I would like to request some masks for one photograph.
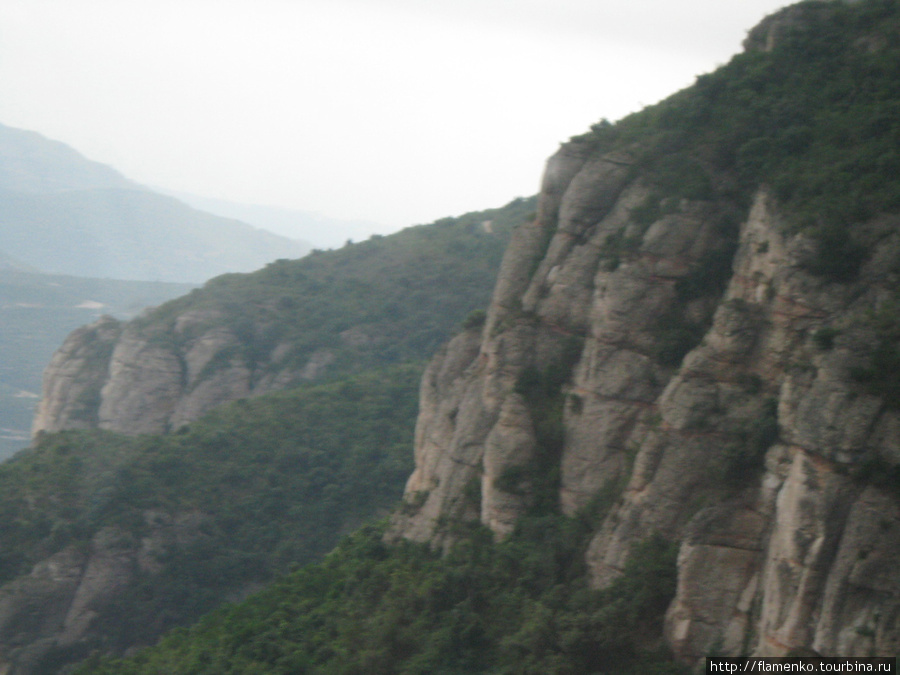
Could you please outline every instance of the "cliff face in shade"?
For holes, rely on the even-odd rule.
[[[160,512],[147,511],[145,535],[137,540],[130,531],[114,527],[102,528],[85,547],[69,546],[36,564],[30,572],[0,587],[0,668],[9,673],[51,672],[52,660],[48,663],[48,654],[71,652],[77,656],[80,642],[93,637],[98,631],[97,622],[124,591],[142,576],[158,574],[165,566],[160,561],[170,547],[186,545],[202,536],[199,530],[206,517],[198,513],[183,513],[174,518]]]
[[[423,380],[416,438],[416,468],[407,484],[404,508],[394,518],[392,535],[443,546],[454,541],[453,522],[477,520],[504,538],[524,512],[549,504],[567,514],[597,514],[600,522],[585,556],[594,585],[603,588],[620,574],[635,545],[658,534],[680,543],[677,594],[666,615],[666,640],[678,658],[694,664],[709,653],[783,655],[794,649],[812,649],[824,655],[894,655],[900,644],[900,504],[894,480],[900,460],[900,413],[892,387],[872,384],[889,377],[873,363],[892,364],[891,334],[900,284],[900,218],[883,211],[856,217],[851,234],[831,240],[819,230],[794,226],[795,215],[761,179],[749,188],[729,190],[735,175],[706,163],[713,189],[705,197],[667,197],[664,209],[647,209],[660,193],[660,181],[641,139],[611,149],[581,137],[566,144],[548,162],[535,221],[515,231],[500,272],[484,329],[457,337],[434,358]],[[748,51],[777,51],[781,36],[807,29],[826,9],[810,2],[769,18],[749,35]],[[876,52],[878,39],[854,36],[856,48]],[[815,263],[830,254],[835,261],[830,275]],[[702,162],[715,153],[701,147],[689,151]],[[840,265],[841,257],[855,260],[851,273]],[[841,240],[844,250],[827,250]]]

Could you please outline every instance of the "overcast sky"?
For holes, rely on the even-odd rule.
[[[112,165],[137,182],[219,198],[315,211],[334,217],[373,220],[384,224],[383,232],[471,210],[500,206],[515,197],[536,193],[545,159],[564,141],[604,117],[614,120],[666,97],[736,54],[747,31],[767,14],[788,3],[775,0],[307,0],[1,0],[0,15],[0,123],[37,131],[74,147],[92,159]]]

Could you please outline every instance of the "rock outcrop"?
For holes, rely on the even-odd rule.
[[[658,401],[676,372],[666,337],[666,320],[683,319],[695,326],[709,322],[716,300],[702,294],[686,301],[676,290],[708,256],[728,254],[731,245],[720,224],[726,207],[682,202],[676,210],[653,223],[639,224],[630,215],[649,197],[649,187],[631,177],[629,157],[623,155],[591,157],[586,143],[574,142],[564,147],[548,164],[537,220],[515,233],[502,267],[480,346],[471,335],[460,336],[438,355],[425,375],[416,447],[417,466],[406,491],[422,504],[415,514],[401,517],[398,527],[409,538],[427,540],[442,537],[437,527],[444,517],[461,515],[474,508],[497,533],[507,533],[515,524],[516,514],[527,508],[540,431],[542,408],[561,406],[565,442],[558,460],[560,473],[559,499],[564,511],[571,514],[587,506],[602,489],[626,479],[639,440],[654,438]],[[573,376],[558,400],[529,401],[527,380],[552,378],[554,370]],[[698,400],[680,414],[688,416],[709,401]],[[497,487],[518,477],[522,484]],[[477,481],[479,490],[461,488]]]
[[[59,431],[64,429],[97,428],[131,434],[162,433],[179,428],[225,402],[286,388],[315,376],[323,355],[315,353],[306,368],[278,368],[286,350],[277,345],[265,358],[252,362],[244,356],[240,339],[217,312],[191,310],[179,315],[173,323],[171,333],[166,327],[140,322],[122,323],[108,316],[72,333],[53,357],[45,372],[43,396],[33,423],[33,433]]]
[[[147,311],[132,321],[120,322],[108,317],[72,333],[53,357],[44,374],[43,396],[32,426],[34,434],[92,427],[129,434],[164,433],[182,427],[223,403],[401,362],[428,359],[442,342],[459,330],[460,322],[487,303],[510,231],[534,212],[535,198],[519,198],[500,208],[466,214],[296,260],[279,260],[254,273],[222,275],[187,295]]]
[[[715,107],[732,84],[707,77],[697,83],[703,94],[654,111],[621,132],[603,126],[564,145],[548,162],[535,218],[512,232],[484,323],[455,336],[432,360],[422,380],[414,468],[389,535],[447,547],[458,537],[459,522],[479,522],[500,538],[511,535],[523,515],[547,507],[597,524],[585,554],[592,584],[604,588],[621,575],[637,544],[662,536],[679,546],[677,592],[665,616],[665,639],[677,658],[694,665],[708,654],[773,656],[806,649],[830,656],[895,655],[900,642],[900,393],[895,380],[900,368],[900,237],[900,191],[879,181],[898,160],[873,144],[836,174],[820,175],[805,151],[820,141],[806,115],[811,101],[787,100],[792,80],[783,79],[770,91],[771,119],[760,125],[742,118],[743,129],[704,133],[714,114],[753,107],[768,77],[781,78],[794,67],[799,48],[764,72],[762,59],[798,34],[816,35],[815,22],[850,3],[802,3],[765,20],[744,43],[752,58],[731,107]],[[270,368],[284,355],[282,344],[247,362],[236,333],[209,316],[182,314],[171,332],[155,333],[105,320],[72,336],[50,368],[36,430],[92,426],[129,432],[160,431],[179,426],[220,402],[314,376],[332,357],[325,348],[291,371]],[[807,70],[831,74],[839,47],[878,57],[850,68],[853,96],[867,95],[857,78],[885,67],[888,39],[876,31],[887,3],[870,3],[852,35],[828,35],[815,45],[828,63]],[[869,101],[872,120],[854,120],[872,139],[895,123],[896,100],[883,110],[878,96]],[[788,203],[799,186],[827,202],[804,223],[790,222]],[[879,192],[879,199],[842,200],[821,187]],[[834,139],[836,124],[828,120],[823,130],[835,147],[867,139]],[[811,172],[807,183],[791,183],[784,167]],[[367,336],[349,328],[340,338],[365,345]],[[783,164],[773,186],[758,172]],[[854,185],[851,173],[875,166]],[[60,584],[74,589],[72,575],[61,574]],[[783,119],[794,125],[779,137]],[[778,139],[791,146],[771,152]]]
[[[867,253],[854,275],[822,275],[810,261],[823,244],[788,226],[778,200],[760,185],[748,210],[724,192],[711,199],[669,199],[663,209],[647,210],[655,187],[628,150],[601,151],[587,139],[573,139],[548,162],[535,222],[517,229],[507,250],[483,331],[459,336],[434,358],[423,380],[416,438],[416,468],[407,485],[404,507],[394,518],[392,536],[445,546],[455,538],[453,522],[478,520],[502,539],[551,487],[554,501],[565,514],[598,513],[602,520],[585,554],[594,585],[604,587],[621,574],[635,544],[659,535],[680,543],[678,592],[666,615],[666,639],[678,658],[693,664],[709,653],[781,655],[802,647],[827,655],[894,655],[900,646],[900,501],[891,480],[900,461],[900,411],[889,395],[868,384],[880,345],[879,322],[895,319],[900,278],[900,218],[882,215],[855,226],[854,236]],[[747,49],[767,49],[800,19],[791,11],[752,32]]]

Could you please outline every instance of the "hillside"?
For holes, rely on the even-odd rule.
[[[226,600],[237,600],[289,568],[320,558],[336,544],[340,535],[384,514],[396,503],[411,465],[410,452],[420,366],[404,365],[341,380],[226,405],[175,435],[131,437],[96,431],[67,432],[48,436],[0,466],[0,665],[9,673],[50,675],[95,650],[118,652],[153,641],[164,630],[189,623]]]
[[[227,275],[127,322],[106,317],[71,334],[47,372],[44,402],[62,402],[70,423],[68,432],[40,434],[31,448],[0,466],[0,624],[0,666],[20,675],[51,673],[96,649],[117,653],[154,640],[164,629],[189,623],[225,600],[238,598],[294,566],[320,558],[346,533],[375,517],[384,517],[398,500],[411,465],[418,385],[425,359],[454,333],[479,327],[496,272],[511,230],[532,215],[534,199],[519,199],[503,208],[468,214],[295,261],[281,260],[256,273]],[[190,374],[179,423],[159,425],[176,433],[152,436],[145,426],[166,362],[182,363]],[[121,420],[121,433],[85,428],[118,395],[134,406]],[[250,370],[256,382],[270,379],[250,393],[220,385]],[[140,367],[127,387],[114,378]],[[197,398],[213,391],[215,400]]]
[[[428,358],[469,313],[486,305],[503,250],[513,228],[533,213],[534,199],[518,199],[505,207],[443,220],[294,261],[280,260],[253,274],[220,276],[183,298],[168,303],[129,323],[104,320],[74,332],[56,353],[46,371],[41,406],[33,424],[35,432],[94,427],[126,433],[159,433],[180,427],[226,401],[354,373],[376,366]]]
[[[0,186],[7,190],[23,193],[42,194],[73,190],[112,189],[138,189],[139,187],[113,168],[87,159],[75,150],[61,142],[50,140],[35,132],[17,129],[0,124]]]
[[[438,352],[423,375],[415,445],[415,470],[386,529],[358,533],[320,564],[299,571],[243,603],[222,610],[128,659],[92,658],[80,673],[620,673],[683,672],[709,654],[895,656],[900,646],[900,450],[900,312],[900,154],[900,4],[893,0],[803,2],[771,16],[750,32],[742,54],[686,90],[616,124],[605,122],[565,145],[549,160],[534,221],[513,232],[482,328],[470,327]]]
[[[604,124],[563,146],[548,164],[535,223],[516,232],[499,275],[479,348],[454,343],[425,373],[416,468],[406,488],[411,509],[395,517],[393,536],[448,545],[457,537],[445,522],[476,521],[503,538],[529,513],[548,511],[597,519],[583,556],[590,585],[604,589],[621,577],[638,545],[657,536],[678,544],[677,586],[663,623],[666,642],[680,660],[696,665],[708,653],[782,655],[793,649],[811,649],[827,655],[894,655],[900,640],[900,576],[894,563],[900,544],[900,504],[897,500],[900,357],[896,341],[900,287],[900,173],[894,148],[899,140],[900,3],[874,0],[860,3],[805,2],[773,15],[750,33],[744,54],[672,98],[614,125]]]
[[[0,252],[25,265],[45,273],[132,280],[200,283],[218,274],[254,270],[277,258],[304,256],[310,248],[304,244],[260,230],[240,222],[195,210],[178,200],[155,193],[129,181],[113,169],[87,159],[69,147],[36,134],[0,125]]]

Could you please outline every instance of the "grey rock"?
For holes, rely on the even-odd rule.
[[[627,157],[590,157],[582,141],[564,147],[550,160],[535,222],[517,232],[504,259],[483,333],[459,336],[435,358],[424,377],[416,442],[416,469],[407,486],[404,510],[394,518],[391,535],[447,546],[454,521],[477,520],[505,537],[531,503],[529,467],[541,442],[535,432],[535,411],[522,396],[521,381],[563,367],[559,505],[567,515],[600,506],[606,514],[589,544],[585,559],[594,585],[604,587],[621,574],[636,543],[658,534],[680,543],[677,592],[666,616],[666,641],[680,659],[693,664],[714,650],[724,654],[782,655],[795,648],[841,655],[893,655],[900,640],[900,577],[891,564],[899,547],[897,499],[852,477],[867,461],[895,467],[900,457],[900,414],[856,381],[853,370],[866,365],[877,342],[869,318],[888,302],[884,289],[900,249],[896,223],[872,222],[859,228],[879,246],[853,283],[835,284],[805,271],[812,243],[800,234],[788,234],[774,200],[761,190],[740,229],[729,280],[721,296],[703,287],[685,300],[683,288],[701,261],[728,254],[718,224],[728,204],[683,201],[652,223],[638,224],[631,214],[648,198],[649,190],[627,170]],[[697,327],[697,338],[680,360],[664,354],[668,316]],[[834,338],[829,346],[814,337],[824,328]]]

